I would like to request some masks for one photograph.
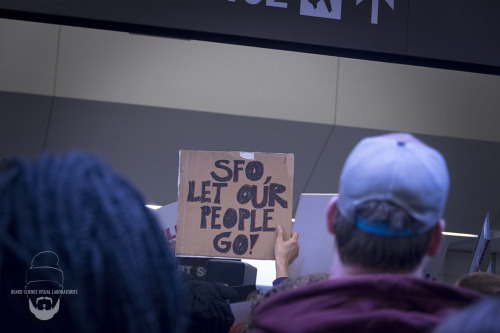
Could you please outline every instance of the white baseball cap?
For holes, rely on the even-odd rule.
[[[339,185],[338,209],[343,216],[354,221],[356,208],[362,203],[372,200],[387,200],[408,212],[417,222],[411,229],[410,234],[418,234],[426,231],[433,227],[441,218],[444,212],[449,188],[449,175],[445,160],[439,152],[408,133],[393,133],[384,135],[366,138],[360,141],[350,153],[343,167],[340,178]]]

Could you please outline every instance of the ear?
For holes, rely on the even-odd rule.
[[[336,194],[330,201],[328,205],[328,208],[326,216],[326,222],[328,230],[331,234],[334,234],[334,224],[333,222],[338,210],[337,199],[338,201],[338,197]]]
[[[444,219],[440,219],[440,220],[432,229],[432,233],[431,238],[426,254],[432,257],[436,255],[437,253],[442,240],[442,233],[445,229],[445,221]]]

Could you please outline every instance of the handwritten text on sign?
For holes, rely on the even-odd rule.
[[[179,189],[179,204],[184,201],[184,209],[179,209],[179,218],[190,216],[184,223],[191,226],[187,228],[180,228],[179,235],[182,231],[193,230],[198,236],[198,241],[194,245],[198,247],[210,237],[210,253],[215,256],[250,256],[258,249],[265,245],[260,246],[260,238],[271,239],[274,244],[276,225],[276,214],[279,210],[278,223],[287,225],[291,218],[289,202],[292,198],[291,191],[292,177],[282,177],[294,169],[289,167],[290,161],[280,170],[275,168],[288,157],[293,162],[293,155],[275,154],[276,158],[280,158],[278,163],[264,159],[224,158],[214,158],[204,171],[198,170],[191,176],[185,177],[185,190],[182,197],[181,183]],[[198,230],[192,229],[195,222]],[[283,219],[283,212],[289,216]],[[200,179],[200,173],[206,176]],[[265,234],[272,234],[266,238]],[[181,176],[180,182],[184,181]]]

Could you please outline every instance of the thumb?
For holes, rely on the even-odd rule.
[[[277,231],[276,238],[282,240],[283,240],[283,230],[281,226],[279,224],[277,227]]]

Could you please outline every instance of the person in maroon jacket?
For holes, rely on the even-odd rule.
[[[338,200],[334,199],[329,205],[326,216],[328,231],[334,235],[335,249],[328,280],[309,284],[305,286],[278,292],[262,301],[254,311],[250,332],[426,332],[450,315],[482,298],[480,293],[432,281],[423,278],[423,268],[428,257],[437,254],[445,224],[443,217],[449,186],[449,177],[446,163],[442,155],[413,136],[405,133],[393,133],[386,135],[366,138],[359,142],[347,158],[340,176]]]

